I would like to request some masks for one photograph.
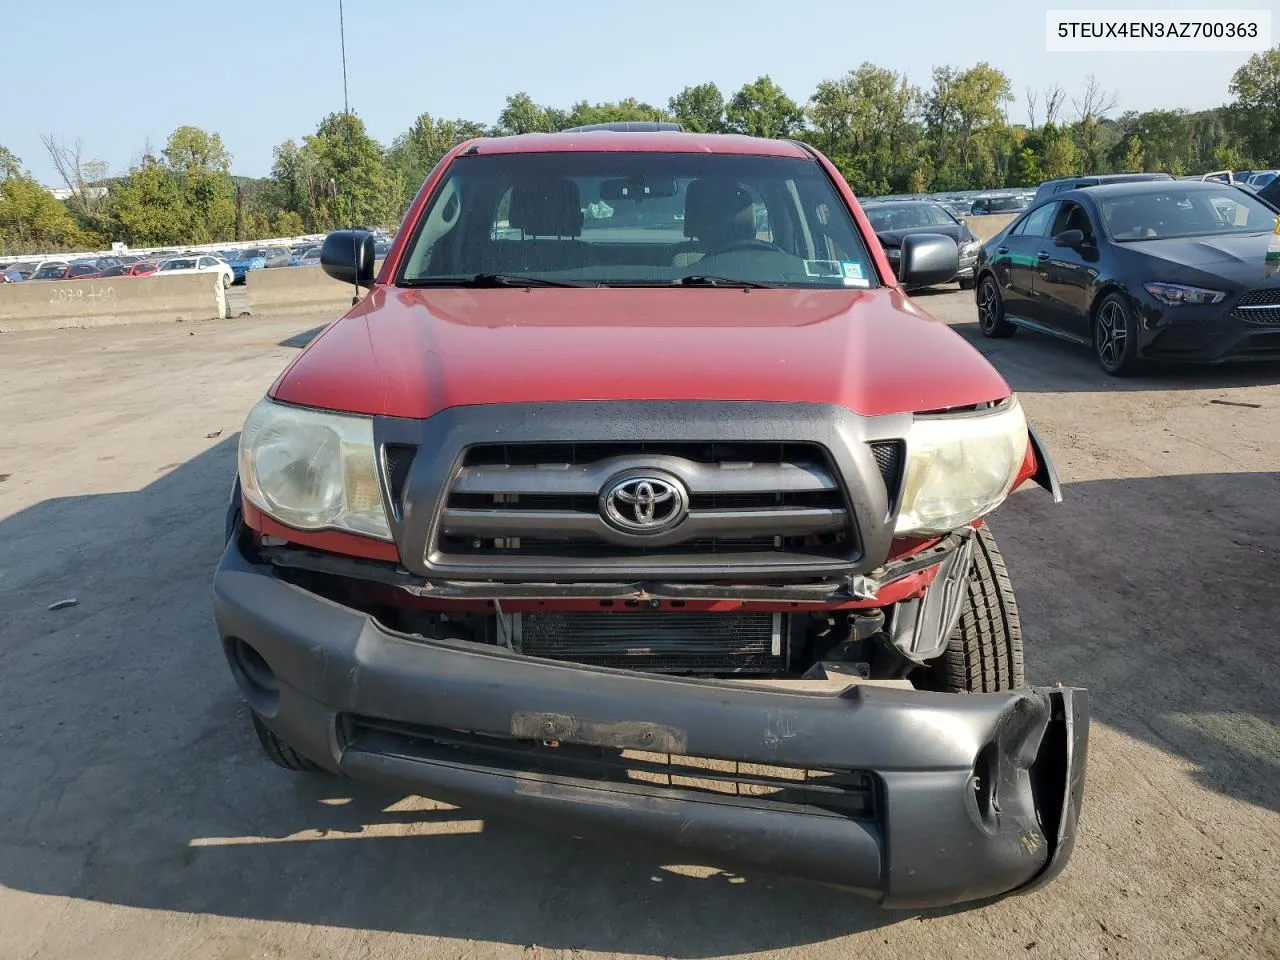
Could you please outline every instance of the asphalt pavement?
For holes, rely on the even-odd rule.
[[[590,843],[331,778],[285,773],[261,757],[216,641],[209,602],[240,423],[251,405],[316,328],[292,317],[0,335],[0,959],[293,958],[571,958],[617,954],[693,958],[764,953],[799,960],[902,957],[1221,958],[1280,956],[1280,516],[1280,366],[1166,370],[1125,382],[1103,376],[1086,350],[1023,331],[1008,341],[981,340],[971,296],[950,290],[915,298],[987,354],[1018,392],[1060,470],[1066,500],[1058,506],[1036,487],[1017,491],[992,521],[1020,597],[1031,681],[1083,684],[1092,690],[1094,721],[1081,840],[1064,875],[1041,892],[968,909],[886,913],[842,892],[762,873],[734,874],[674,862],[642,846]]]

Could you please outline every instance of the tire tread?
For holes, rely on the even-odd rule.
[[[1022,629],[1013,589],[1004,560],[990,530],[984,525],[975,532],[973,559],[968,584],[968,597],[959,621],[943,655],[930,665],[928,688],[940,691],[986,693],[1013,689],[1025,683]]]

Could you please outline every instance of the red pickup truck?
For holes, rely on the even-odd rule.
[[[368,292],[300,354],[250,413],[242,430],[224,554],[215,579],[215,616],[227,657],[268,758],[289,769],[330,771],[466,806],[566,825],[575,834],[627,831],[713,864],[749,864],[841,885],[893,906],[945,904],[1036,888],[1063,868],[1073,845],[1084,780],[1089,700],[1081,688],[1027,686],[1017,605],[1000,551],[983,519],[1025,480],[1060,494],[1051,464],[1005,381],[979,353],[905,295],[903,286],[950,281],[959,266],[954,240],[929,234],[906,236],[895,276],[848,185],[824,157],[801,142],[683,133],[590,131],[474,140],[451,151],[425,182],[379,271],[371,233],[339,230],[322,245],[324,270]]]

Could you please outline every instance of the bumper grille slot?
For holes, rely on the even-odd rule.
[[[786,810],[814,815],[831,815],[867,820],[875,818],[875,779],[869,772],[849,769],[811,770],[797,767],[574,744],[543,742],[347,715],[343,719],[349,749],[428,762],[454,764],[488,771],[547,778],[587,785],[614,784],[619,792]]]
[[[743,443],[598,442],[476,445],[470,448],[447,496],[436,532],[431,561],[484,567],[486,558],[551,563],[565,559],[619,560],[632,564],[693,562],[712,554],[732,567],[734,556],[750,556],[753,569],[773,558],[795,562],[851,562],[857,557],[857,543],[846,498],[827,450],[818,444],[793,442]],[[678,479],[688,492],[688,513],[675,527],[649,537],[616,530],[601,514],[601,494],[612,477],[630,471],[655,470]]]
[[[573,613],[540,612],[508,615],[514,648],[527,655],[592,665],[664,673],[781,673],[788,668],[787,617],[782,614],[760,613],[617,612]]]
[[[1248,291],[1241,296],[1232,312],[1232,317],[1248,323],[1260,325],[1280,325],[1280,287]]]

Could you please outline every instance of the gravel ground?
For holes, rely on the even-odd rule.
[[[244,320],[0,336],[0,957],[82,958],[421,957],[437,959],[625,954],[688,958],[764,953],[795,958],[904,957],[1280,957],[1280,565],[1275,547],[1280,497],[1280,366],[1170,371],[1123,383],[1103,377],[1084,350],[1024,332],[1009,341],[981,341],[969,295],[943,291],[917,299],[984,351],[1008,377],[1057,462],[1067,500],[1057,507],[1035,487],[1016,493],[993,521],[1021,597],[1032,681],[1082,683],[1093,692],[1094,725],[1082,835],[1067,873],[1042,892],[970,910],[886,913],[836,891],[761,873],[741,876],[667,862],[647,849],[572,841],[432,803],[280,771],[261,758],[217,646],[210,612],[210,578],[221,549],[223,509],[234,467],[234,436],[247,409],[309,334],[296,320]]]

